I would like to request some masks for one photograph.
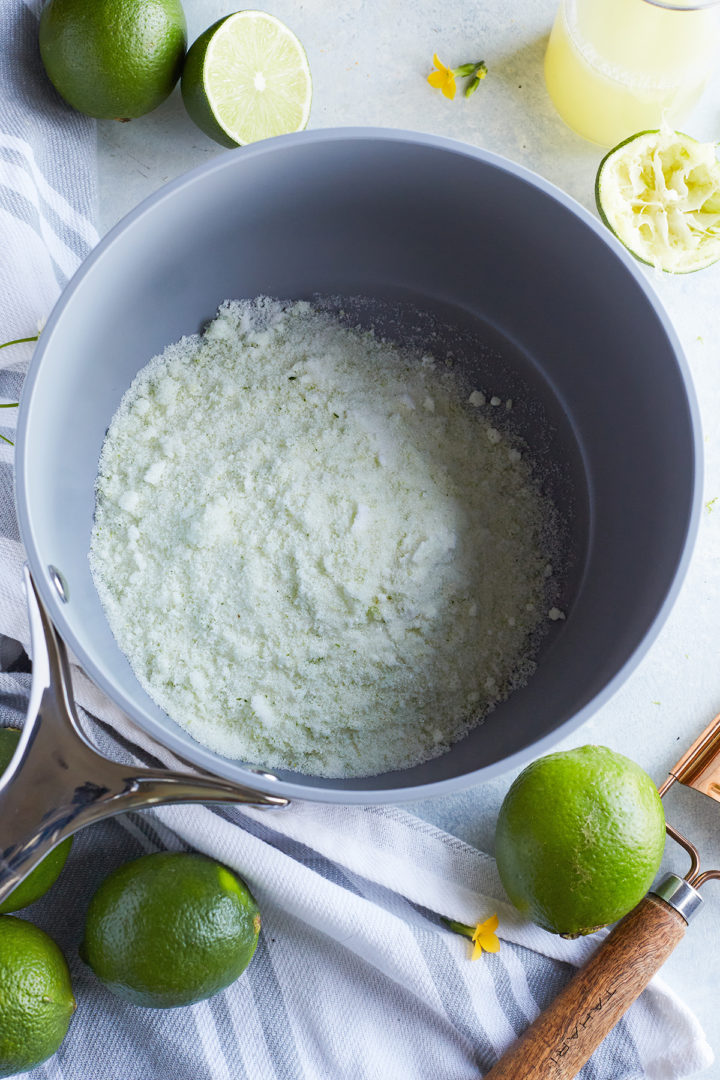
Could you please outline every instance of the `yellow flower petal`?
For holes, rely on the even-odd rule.
[[[495,953],[500,950],[500,942],[495,934],[484,934],[479,936],[476,944],[476,948],[479,946],[481,950],[486,952]]]
[[[494,953],[498,952],[500,948],[500,943],[498,938],[495,933],[499,924],[499,920],[497,915],[493,915],[483,922],[477,924],[473,933],[472,938],[474,945],[474,949],[472,957],[473,960],[480,956],[483,951]]]
[[[454,99],[456,92],[456,86],[454,72],[443,64],[435,52],[433,56],[433,64],[437,70],[432,71],[427,77],[428,83],[433,87],[440,90],[446,98]]]
[[[493,934],[498,929],[499,921],[497,914],[495,914],[482,923],[477,925],[475,933],[478,934],[482,934],[486,933]]]

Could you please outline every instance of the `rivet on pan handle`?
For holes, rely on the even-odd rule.
[[[48,615],[26,567],[25,574],[33,655],[33,678],[27,719],[15,754],[0,782],[0,899],[1,903],[49,851],[65,838],[92,822],[123,812],[168,803],[207,802],[242,803],[270,807],[284,807],[289,800],[218,778],[119,764],[100,755],[84,736],[74,707],[70,670],[66,650]]]

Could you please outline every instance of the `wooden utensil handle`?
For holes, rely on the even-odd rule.
[[[599,948],[560,993],[486,1076],[485,1080],[570,1080],[580,1069],[642,991],[682,938],[687,925],[681,914],[659,897],[649,893],[614,929]]]

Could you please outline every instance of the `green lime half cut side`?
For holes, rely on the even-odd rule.
[[[720,259],[720,165],[715,144],[700,142],[685,134],[667,128],[633,135],[610,151],[601,162],[596,178],[595,193],[598,210],[603,221],[636,258],[666,272],[687,273],[702,269]]]
[[[264,12],[249,10],[230,15],[211,26],[193,45],[188,54],[181,82],[183,99],[189,115],[206,134],[224,146],[240,146],[277,135],[303,130],[307,126],[312,101],[312,81],[307,56],[297,37],[278,19]]]

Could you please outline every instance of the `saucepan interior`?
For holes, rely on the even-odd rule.
[[[24,391],[18,437],[18,506],[21,530],[38,588],[60,632],[91,677],[150,735],[213,773],[293,796],[348,802],[378,802],[445,793],[481,780],[546,749],[590,714],[624,679],[659,629],[681,580],[697,519],[699,474],[698,429],[692,391],[678,343],[661,308],[639,272],[586,212],[549,185],[500,158],[444,139],[380,130],[335,130],[288,137],[230,153],[170,185],[144,203],[106,238],[67,288],[40,340]],[[137,370],[168,343],[199,330],[224,299],[264,294],[284,298],[365,297],[362,316],[398,339],[427,332],[439,352],[448,347],[498,393],[515,398],[514,422],[533,450],[545,486],[563,511],[565,522],[561,602],[568,615],[546,635],[534,676],[448,753],[419,767],[346,782],[279,772],[276,781],[257,774],[255,765],[228,760],[197,744],[159,709],[141,688],[112,637],[90,576],[88,557],[98,456],[109,421]],[[65,600],[58,595],[51,567],[63,575]]]

